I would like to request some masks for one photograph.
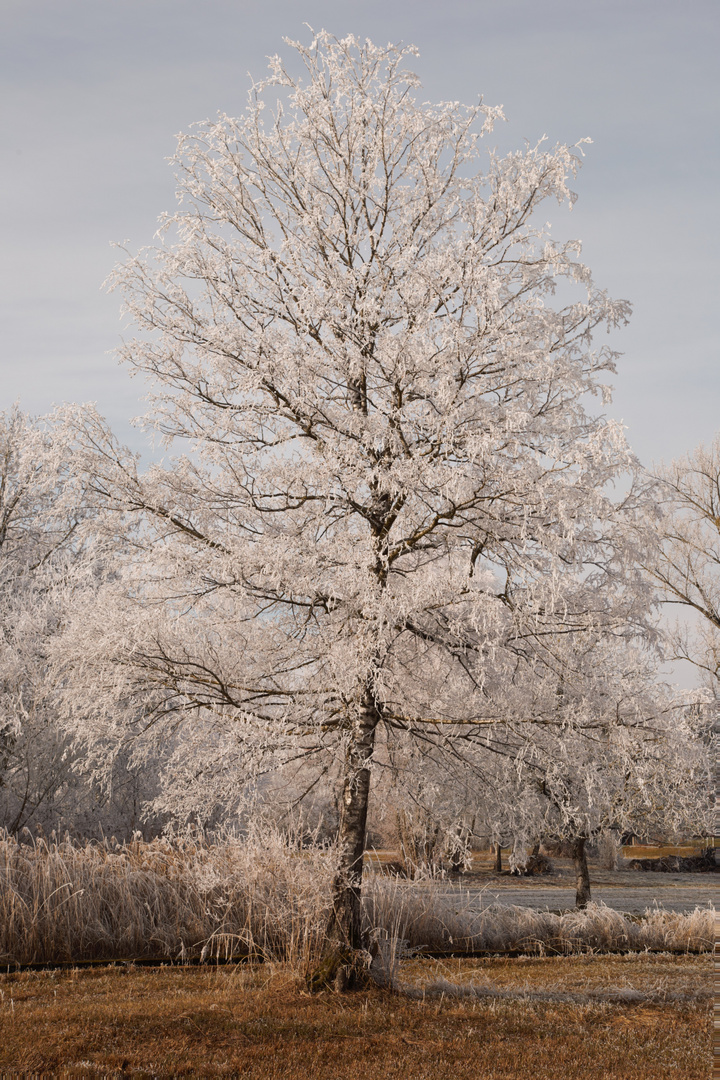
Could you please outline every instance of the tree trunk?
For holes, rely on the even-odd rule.
[[[361,889],[370,787],[370,773],[369,764],[373,751],[377,719],[374,704],[366,707],[364,702],[352,742],[348,750],[342,797],[338,844],[338,866],[333,885],[333,912],[329,936],[334,943],[352,949],[362,948],[361,911]]]
[[[379,718],[372,693],[369,688],[363,696],[346,756],[344,782],[341,800],[338,842],[338,863],[333,885],[333,908],[328,928],[324,953],[320,966],[309,978],[310,988],[317,989],[333,985],[340,990],[349,988],[358,981],[359,972],[356,953],[364,947],[362,927],[361,890],[370,788],[370,761],[373,752],[376,730]]]
[[[591,898],[590,879],[585,848],[586,842],[586,837],[576,837],[572,844],[572,855],[576,878],[576,907],[581,909],[586,907]]]
[[[500,842],[498,841],[495,846],[495,867],[494,865],[495,872],[500,873],[502,872],[502,851]]]

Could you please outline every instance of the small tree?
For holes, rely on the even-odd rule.
[[[511,865],[519,868],[526,862],[528,847],[543,839],[571,845],[577,878],[576,901],[581,908],[591,899],[586,844],[610,830],[666,835],[703,834],[709,828],[710,780],[706,747],[708,717],[699,706],[704,694],[677,694],[659,676],[657,651],[609,633],[597,633],[588,628],[582,633],[549,633],[496,644],[492,659],[467,649],[452,676],[446,667],[442,690],[446,708],[452,707],[466,722],[455,730],[451,757],[448,753],[446,729],[435,735],[416,722],[392,736],[391,761],[397,761],[411,738],[418,748],[403,777],[404,790],[424,808],[433,806],[433,821],[460,825],[471,815],[482,834],[514,841]],[[431,696],[435,677],[429,658],[401,694],[410,710]],[[484,716],[493,720],[481,725],[477,701],[468,694],[467,668],[483,681]],[[434,803],[421,797],[429,791]]]
[[[576,905],[584,908],[591,896],[585,844],[611,830],[617,833],[631,831],[669,836],[703,832],[708,828],[710,781],[706,751],[707,718],[693,703],[693,694],[680,696],[659,679],[657,655],[630,642],[588,634],[545,641],[543,653],[520,667],[509,677],[521,687],[514,704],[509,698],[505,723],[496,725],[480,763],[487,776],[485,787],[492,797],[486,813],[494,814],[495,829],[515,836],[523,853],[539,837],[571,844],[576,874]]]
[[[632,553],[619,524],[635,493],[614,504],[607,495],[611,480],[633,465],[619,426],[586,412],[587,395],[602,392],[615,355],[590,343],[593,329],[625,322],[629,308],[595,287],[574,243],[557,243],[534,215],[546,198],[573,204],[568,182],[580,163],[576,148],[535,146],[502,158],[490,151],[483,171],[480,140],[502,114],[492,107],[417,103],[418,79],[402,67],[412,50],[319,34],[308,47],[293,43],[306,72],[302,82],[273,57],[270,79],[253,87],[245,116],[202,124],[178,143],[180,210],[162,220],[160,246],[130,259],[114,275],[142,336],[122,349],[125,360],[155,385],[150,423],[171,443],[186,441],[187,454],[141,473],[97,419],[87,427],[88,466],[106,502],[113,532],[124,514],[133,554],[117,622],[91,612],[78,632],[88,691],[98,683],[98,667],[114,661],[116,674],[101,681],[126,701],[141,691],[155,710],[149,738],[173,724],[179,741],[166,797],[187,814],[222,789],[229,803],[245,777],[290,760],[340,763],[342,795],[331,946],[340,953],[361,946],[360,889],[374,747],[379,726],[458,747],[497,720],[487,702],[496,648],[517,654],[551,629],[567,632],[643,619],[629,568]],[[568,302],[552,304],[558,282]],[[449,686],[463,672],[462,690]]]

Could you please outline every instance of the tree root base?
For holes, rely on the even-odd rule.
[[[318,992],[330,989],[338,993],[366,989],[373,984],[370,969],[371,955],[364,950],[336,949],[326,953],[316,967],[306,977],[307,988],[312,992]]]

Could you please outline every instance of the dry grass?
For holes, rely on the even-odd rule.
[[[672,845],[626,845],[619,848],[618,853],[619,869],[624,869],[623,864],[637,858],[658,858],[670,855],[678,855],[688,857],[697,856],[713,845],[712,837],[704,840]],[[494,869],[496,854],[494,848],[471,851],[469,871],[477,873]],[[377,870],[400,862],[400,854],[394,849],[374,849],[367,853],[368,860]],[[572,866],[571,859],[552,855],[551,862],[557,866]],[[502,852],[503,867],[507,870],[509,857],[513,847],[503,847]],[[591,865],[598,867],[597,860],[590,858]]]
[[[230,835],[212,844],[197,838],[128,843],[19,842],[8,836],[0,837],[0,965],[134,958],[209,959],[247,955],[287,964],[297,973],[308,969],[320,956],[329,915],[332,854],[327,848],[303,846],[297,839],[264,829],[241,839]],[[682,952],[713,948],[713,912],[705,908],[686,915],[654,909],[638,922],[600,904],[561,915],[501,904],[479,908],[477,898],[464,890],[443,888],[369,874],[363,891],[367,927],[380,939],[390,973],[404,947],[428,950],[573,952],[587,950],[666,949]]]
[[[677,855],[687,857],[691,857],[699,855],[709,847],[713,847],[713,838],[707,838],[706,842],[698,842],[674,845],[659,845],[639,844],[624,846],[621,850],[622,857],[629,860],[636,858],[658,858],[670,855]]]
[[[579,991],[610,985],[651,988],[663,983],[690,986],[710,981],[710,957],[636,957],[569,958],[448,962],[414,961],[402,966],[402,979],[417,987],[442,977],[451,985],[486,982],[517,992],[517,999],[411,998],[376,989],[340,997],[331,994],[309,995],[281,968],[232,968],[98,969],[90,971],[29,972],[0,976],[0,1070],[3,1076],[38,1074],[58,1076],[240,1076],[262,1080],[349,1080],[360,1075],[369,1080],[411,1076],[415,1080],[522,1080],[602,1077],[606,1080],[653,1080],[666,1076],[679,1080],[706,1080],[710,1072],[711,1013],[707,1002],[622,1006],[600,1002],[583,1004],[528,1000],[527,991],[548,987]]]
[[[478,908],[477,896],[458,888],[448,889],[419,888],[399,879],[376,878],[366,889],[365,903],[369,925],[384,929],[389,938],[404,942],[407,948],[467,952],[530,951],[568,953],[587,950],[614,951],[657,949],[681,952],[711,950],[715,939],[715,912],[707,908],[696,908],[694,912],[685,914],[650,908],[642,919],[633,919],[602,904],[590,903],[585,910],[559,914],[518,906],[495,903]]]
[[[458,985],[485,984],[519,992],[553,988],[561,991],[581,994],[619,987],[631,988],[645,995],[658,998],[673,995],[708,1000],[713,994],[714,964],[711,955],[679,955],[668,953],[628,953],[624,954],[590,954],[548,957],[538,956],[466,958],[456,957],[437,959],[415,958],[404,961],[401,966],[403,983],[412,987],[425,987],[441,979]]]
[[[475,999],[521,1000],[527,1002],[551,1001],[567,1004],[585,1005],[600,1002],[626,1005],[709,1002],[713,997],[713,969],[708,957],[700,964],[694,957],[687,962],[673,954],[630,953],[542,958],[527,956],[513,958],[495,957],[472,961],[462,958],[438,960],[407,961],[401,965],[398,991],[414,998],[439,997]]]
[[[295,965],[319,952],[328,918],[331,869],[327,851],[319,847],[303,848],[298,839],[267,830],[241,839],[229,836],[214,845],[197,838],[132,842],[128,844],[62,841],[21,844],[11,837],[0,837],[0,963],[33,963],[149,957],[178,959],[252,954]]]

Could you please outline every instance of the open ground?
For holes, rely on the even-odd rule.
[[[593,900],[623,912],[639,915],[656,905],[670,911],[689,912],[700,906],[715,904],[717,899],[717,878],[714,874],[690,873],[639,872],[628,868],[630,861],[639,858],[656,858],[665,854],[695,854],[698,849],[689,847],[642,847],[626,847],[616,870],[603,869],[595,859],[589,859]],[[575,881],[572,859],[552,857],[552,873],[527,877],[495,872],[489,852],[474,852],[470,870],[450,882],[452,888],[458,886],[475,897],[477,906],[486,906],[492,902],[552,910],[566,910],[575,906]],[[370,854],[370,865],[377,869],[392,863],[397,857],[394,852],[379,851]],[[429,882],[424,886],[443,889],[443,883]]]
[[[4,1076],[38,1074],[61,1076],[241,1076],[284,1080],[409,1077],[419,1080],[527,1078],[637,1080],[671,1076],[677,1080],[707,1080],[711,1065],[711,956],[632,955],[620,956],[430,961],[409,961],[401,965],[401,982],[417,996],[374,988],[349,995],[308,994],[286,970],[269,965],[210,968],[174,967],[146,969],[129,966],[0,975],[0,1067]],[[633,1003],[592,998],[592,992],[609,995],[632,987],[646,996]],[[466,990],[470,982],[482,989],[479,997]]]

